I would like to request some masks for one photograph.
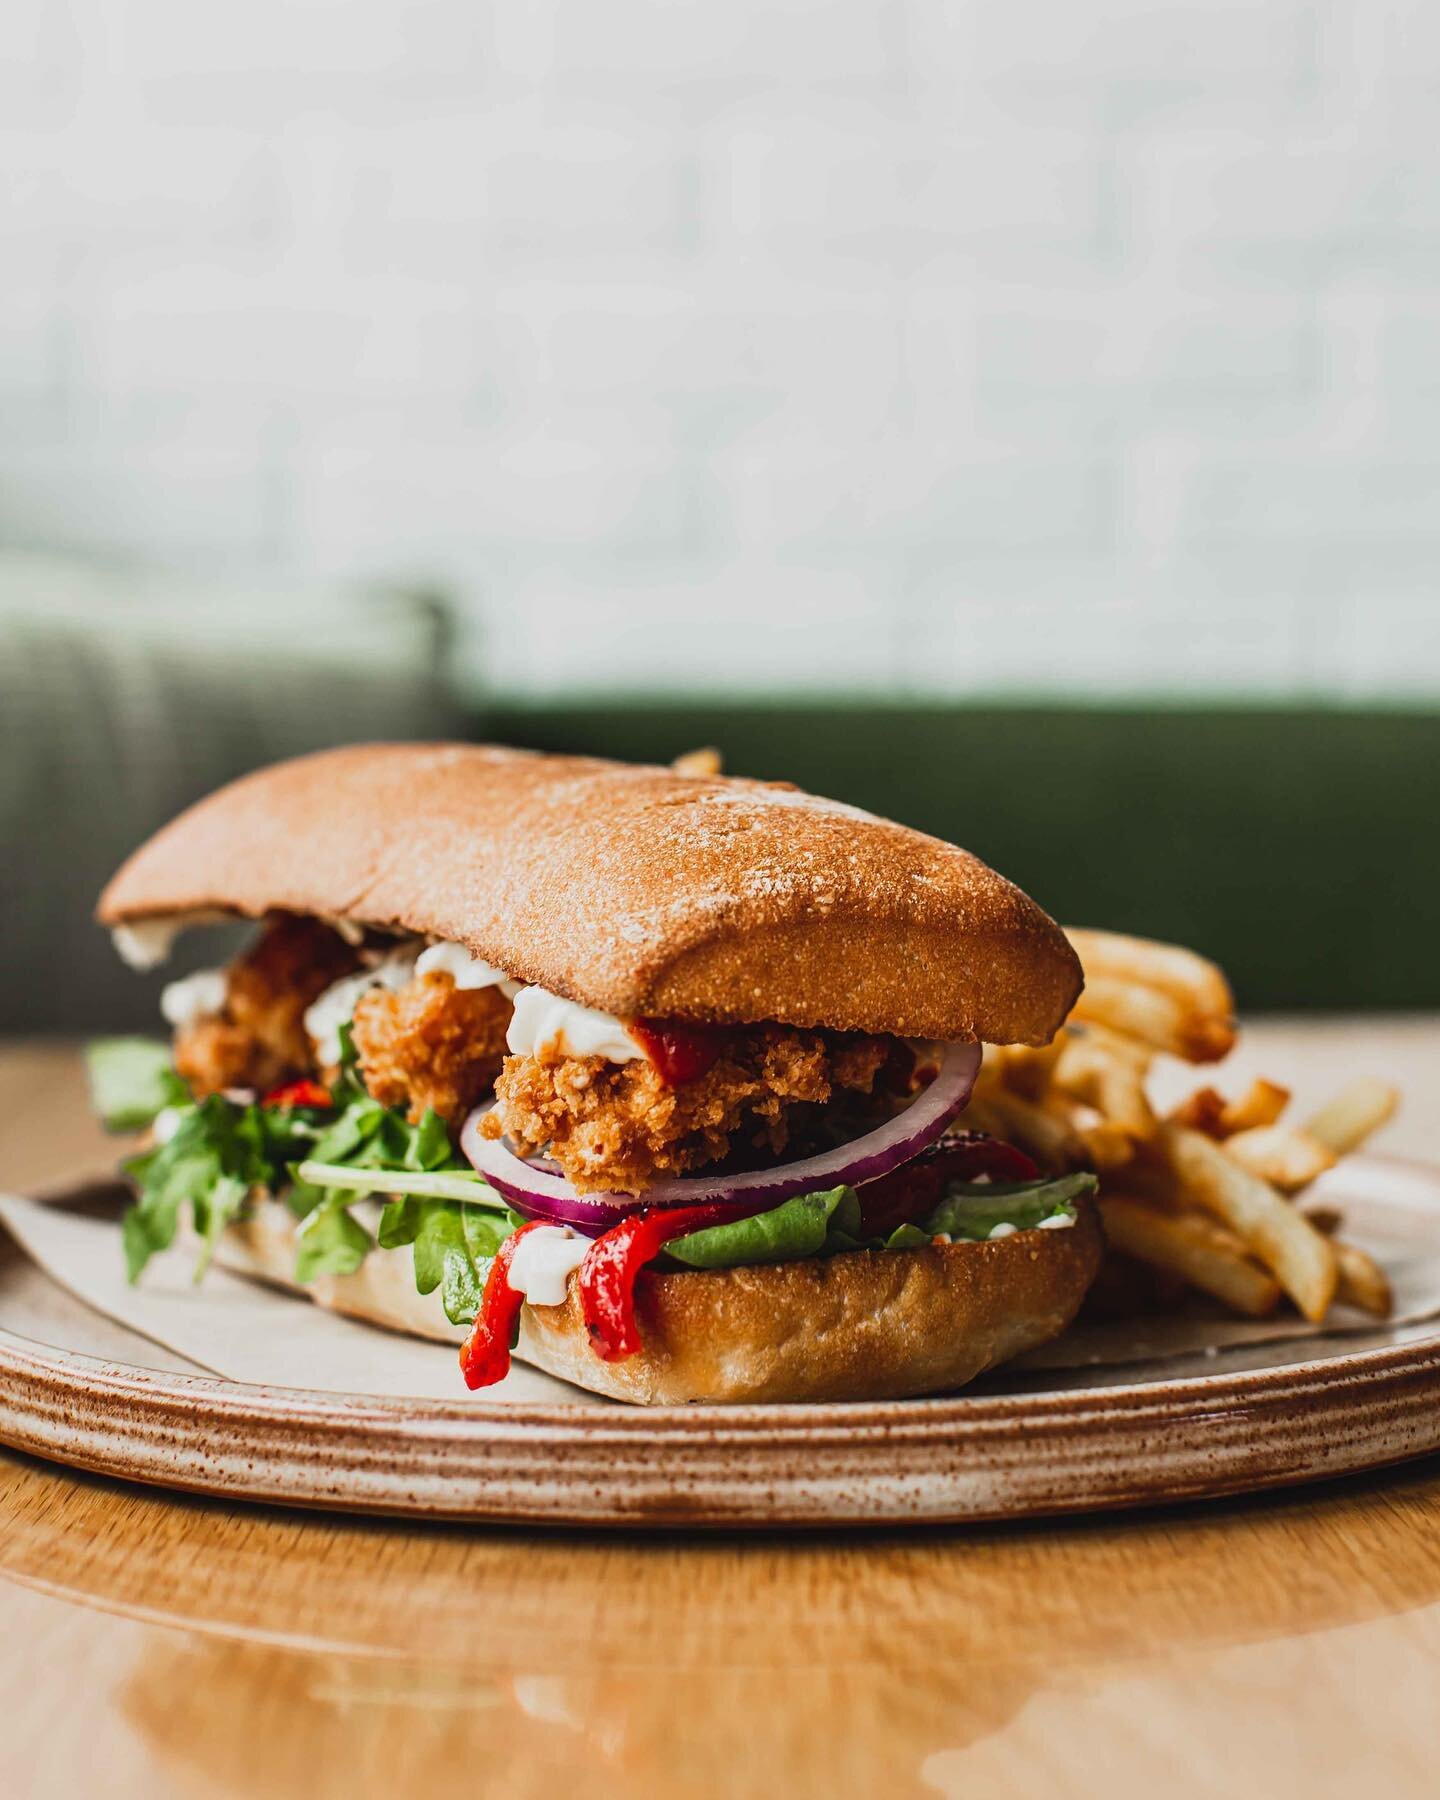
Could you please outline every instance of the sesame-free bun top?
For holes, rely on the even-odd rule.
[[[1081,989],[1081,967],[1060,928],[1020,890],[959,847],[791,786],[477,745],[369,744],[327,751],[271,766],[230,784],[183,813],[134,853],[106,888],[97,911],[106,926],[216,912],[252,917],[283,910],[460,942],[511,976],[623,1018],[655,1016],[734,1024],[761,1020],[917,1037],[1039,1044],[1051,1038]]]

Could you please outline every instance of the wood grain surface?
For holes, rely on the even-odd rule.
[[[1293,1796],[1435,1794],[1440,1613],[1440,1462],[1273,1498],[1061,1524],[785,1540],[686,1540],[404,1526],[176,1500],[0,1453],[0,1674],[7,1700],[0,1738],[0,1794],[50,1799],[102,1786],[108,1800],[176,1796],[537,1795],[802,1795]],[[1431,1021],[1266,1027],[1248,1049],[1273,1073],[1295,1072],[1303,1100],[1359,1065],[1399,1074],[1413,1095],[1410,1117],[1383,1146],[1440,1160],[1440,1131],[1425,1099],[1440,1071],[1440,1031]],[[107,1146],[87,1120],[73,1051],[19,1047],[0,1056],[0,1181],[31,1186],[104,1161]]]

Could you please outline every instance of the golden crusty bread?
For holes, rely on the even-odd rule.
[[[456,940],[514,977],[621,1017],[674,1016],[724,1023],[763,1021],[930,1038],[1042,1044],[1053,1035],[1081,989],[1081,967],[1060,929],[1032,900],[969,853],[943,841],[787,786],[482,746],[373,744],[328,751],[269,767],[233,783],[182,814],[129,858],[102,895],[97,916],[107,926],[215,910],[253,918],[278,909]]]
[[[597,1393],[638,1404],[846,1401],[899,1398],[956,1389],[986,1370],[1055,1337],[1070,1323],[1100,1264],[1101,1238],[1094,1205],[1082,1199],[1075,1225],[1063,1230],[1026,1230],[994,1242],[935,1245],[904,1252],[866,1252],[722,1271],[646,1272],[637,1285],[637,1315],[645,1348],[633,1357],[607,1364],[594,1354],[581,1314],[577,1275],[572,1275],[564,1306],[522,1308],[518,1355],[530,1364]],[[305,1291],[321,1304],[372,1323],[458,1343],[467,1332],[447,1322],[437,1296],[416,1293],[409,1250],[374,1251],[353,1275],[325,1277]],[[282,1203],[266,1202],[249,1221],[229,1229],[219,1255],[226,1264],[294,1288],[294,1220]]]

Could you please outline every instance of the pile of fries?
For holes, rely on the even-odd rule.
[[[1393,1306],[1386,1274],[1366,1252],[1336,1236],[1342,1221],[1333,1211],[1298,1203],[1308,1186],[1391,1117],[1399,1100],[1396,1088],[1368,1077],[1354,1081],[1302,1125],[1282,1122],[1291,1095],[1285,1088],[1262,1078],[1235,1100],[1203,1085],[1164,1117],[1156,1113],[1147,1093],[1146,1079],[1157,1053],[1200,1064],[1222,1059],[1236,1042],[1233,996],[1217,966],[1182,948],[1106,932],[1076,929],[1068,933],[1085,969],[1086,986],[1064,1030],[1045,1048],[989,1048],[964,1123],[1017,1143],[1050,1171],[1090,1167],[1100,1175],[1099,1205],[1111,1249],[1159,1276],[1158,1293],[1167,1279],[1217,1298],[1240,1315],[1266,1317],[1286,1296],[1306,1319],[1319,1323],[1337,1302],[1383,1318]]]

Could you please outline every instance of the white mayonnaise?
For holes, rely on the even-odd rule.
[[[1067,1228],[1075,1224],[1075,1215],[1070,1213],[1059,1213],[1051,1216],[1037,1222],[1033,1229],[1050,1230]],[[1016,1234],[1020,1228],[1008,1221],[1003,1221],[996,1224],[988,1234],[990,1240],[1002,1239]]]
[[[226,1000],[227,984],[224,969],[202,969],[188,976],[169,983],[162,989],[159,1003],[161,1014],[172,1027],[179,1029],[192,1025],[201,1019],[216,1016],[222,1011]]]
[[[590,1248],[591,1240],[566,1227],[543,1226],[526,1232],[516,1244],[508,1273],[509,1287],[524,1295],[531,1304],[550,1306],[564,1304],[569,1274],[582,1263]]]
[[[180,922],[169,919],[161,919],[118,925],[112,931],[112,942],[121,959],[131,968],[143,972],[152,970],[167,961],[181,928]]]
[[[193,927],[225,922],[226,914],[210,909],[199,910],[158,918],[139,919],[112,928],[111,937],[117,953],[128,966],[142,972],[148,972],[168,960],[175,942],[184,931]]]
[[[395,950],[370,966],[333,983],[321,993],[304,1014],[304,1027],[315,1046],[317,1058],[324,1067],[338,1062],[340,1054],[339,1029],[353,1018],[356,1004],[365,992],[377,986],[395,991],[407,986],[414,976],[419,946],[412,943]]]
[[[512,981],[503,972],[475,956],[463,945],[455,942],[443,941],[432,944],[422,952],[415,963],[415,975],[421,976],[434,972],[449,974],[456,989],[471,990],[498,987],[511,999],[518,992],[520,984]]]
[[[512,1054],[534,1057],[549,1054],[572,1058],[601,1057],[615,1064],[644,1059],[645,1052],[617,1018],[600,1011],[575,1004],[538,987],[522,987],[514,997],[514,1011],[507,1033],[507,1045]]]
[[[169,1142],[179,1128],[183,1115],[180,1107],[166,1106],[159,1111],[152,1122],[151,1131],[153,1140],[156,1145],[162,1145]]]

